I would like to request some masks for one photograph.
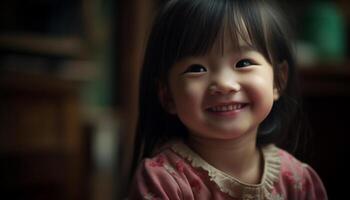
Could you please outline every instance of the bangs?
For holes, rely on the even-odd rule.
[[[166,31],[168,42],[163,48],[167,50],[162,53],[166,53],[165,58],[172,61],[171,65],[175,62],[183,58],[193,56],[201,56],[206,54],[213,49],[222,54],[224,50],[225,43],[225,39],[228,38],[234,48],[240,49],[239,41],[243,41],[247,45],[261,53],[270,61],[268,50],[267,51],[266,32],[261,18],[261,6],[252,3],[248,0],[240,1],[218,0],[188,0],[177,4],[170,13],[174,13],[174,16],[169,15],[168,23],[173,25]]]

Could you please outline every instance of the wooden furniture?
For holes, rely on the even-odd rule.
[[[86,165],[86,159],[90,159],[91,148],[95,144],[90,137],[95,131],[94,123],[90,121],[90,111],[101,105],[90,105],[98,104],[105,94],[109,94],[109,78],[115,77],[109,72],[110,59],[115,54],[107,55],[114,49],[109,44],[114,40],[112,32],[114,23],[112,19],[115,4],[113,0],[102,1],[94,0],[44,0],[34,1],[12,0],[1,0],[0,5],[0,69],[0,188],[1,199],[57,199],[64,200],[93,198],[94,188],[95,180],[90,176],[94,176],[93,160]],[[82,128],[80,109],[82,102],[84,106],[84,127]],[[79,88],[69,79],[82,84],[84,88]],[[10,74],[6,71],[17,72]],[[61,77],[63,80],[52,77]]]
[[[61,80],[47,76],[6,73],[2,73],[0,79],[0,166],[0,187],[2,199],[39,199],[62,200],[72,200],[83,199],[82,190],[84,186],[83,176],[84,172],[83,139],[81,129],[78,98],[76,87],[70,82]]]

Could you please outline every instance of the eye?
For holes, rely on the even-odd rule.
[[[200,73],[207,72],[207,69],[203,66],[199,64],[194,64],[192,65],[191,65],[186,69],[184,73]]]
[[[239,61],[236,63],[236,68],[241,68],[249,66],[256,64],[255,63],[249,59],[243,59]]]

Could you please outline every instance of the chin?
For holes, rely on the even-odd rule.
[[[217,139],[227,140],[231,140],[239,138],[244,135],[245,135],[245,133],[240,131],[239,132],[235,131],[235,132],[224,130],[217,132],[214,137]]]

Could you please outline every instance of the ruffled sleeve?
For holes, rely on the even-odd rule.
[[[319,200],[326,200],[328,199],[326,191],[324,186],[320,178],[313,168],[306,164],[298,160],[287,152],[280,150],[280,154],[282,162],[281,169],[281,178],[275,187],[276,191],[272,194],[277,194],[284,199],[312,200],[316,199]]]
[[[304,197],[303,199],[311,199],[324,200],[328,199],[327,196],[325,188],[321,180],[316,172],[308,165],[304,164],[303,166],[304,170],[305,183],[304,188],[305,186]]]
[[[130,200],[138,199],[151,200],[173,200],[182,199],[181,191],[179,185],[169,171],[164,167],[166,164],[165,156],[160,155],[156,157],[151,159],[145,159],[139,167],[136,172],[131,188],[129,196]]]

